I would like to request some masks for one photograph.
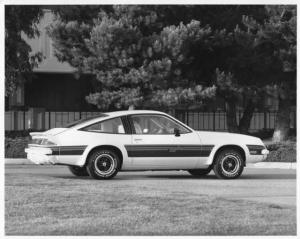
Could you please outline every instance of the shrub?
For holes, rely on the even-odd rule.
[[[296,162],[296,141],[294,140],[288,140],[288,141],[281,143],[271,143],[265,146],[267,147],[267,148],[270,152],[268,156],[265,161],[274,162]]]
[[[31,130],[22,130],[20,131],[5,131],[5,137],[10,138],[25,137],[29,136],[29,133],[33,131]],[[41,130],[34,130],[34,132],[38,132]]]
[[[17,137],[13,138],[5,137],[5,158],[26,158],[26,154],[24,151],[24,150],[27,146],[29,141],[29,136],[25,136],[27,137]]]

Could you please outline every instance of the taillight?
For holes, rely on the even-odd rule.
[[[53,142],[48,139],[43,139],[42,143],[40,144],[45,145],[55,145],[57,144]]]
[[[30,140],[29,143],[30,144],[38,144],[39,145],[43,143],[41,142],[45,139],[39,138],[34,138]]]
[[[29,144],[44,145],[55,145],[57,144],[52,141],[46,138],[34,138],[30,140]]]

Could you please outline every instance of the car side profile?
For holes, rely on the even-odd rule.
[[[32,140],[25,150],[28,159],[37,164],[67,165],[72,173],[77,176],[90,176],[96,179],[111,179],[120,171],[169,170],[185,170],[195,176],[207,175],[212,169],[218,178],[229,179],[239,178],[247,164],[261,161],[266,158],[269,152],[259,138],[245,135],[221,132],[196,131],[166,113],[146,110],[133,110],[129,111],[119,111],[100,114],[96,117],[78,121],[61,128],[54,128],[47,131],[30,133]]]

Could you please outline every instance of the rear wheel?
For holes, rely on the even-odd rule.
[[[96,179],[108,179],[112,178],[117,174],[119,170],[121,165],[121,161],[117,154],[114,151],[110,150],[95,150],[88,159],[88,162],[86,167],[87,169],[88,174],[92,177]]]
[[[188,170],[189,173],[194,176],[203,176],[209,174],[211,170],[211,168],[206,168],[208,169],[196,169]]]
[[[89,176],[88,171],[87,173],[86,167],[72,166],[68,166],[69,169],[73,175],[78,176]]]
[[[221,151],[216,157],[215,164],[214,162],[213,168],[214,172],[218,178],[227,179],[233,179],[237,178],[242,174],[244,167],[243,157],[242,156],[240,152],[234,149],[228,149]]]

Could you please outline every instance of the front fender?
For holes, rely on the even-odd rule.
[[[246,161],[249,156],[249,152],[247,146],[244,144],[217,144],[219,145],[215,145],[215,146],[212,150],[207,160],[206,164],[208,165],[212,165],[215,157],[218,152],[223,149],[233,147],[238,147],[242,150],[243,150],[245,157],[245,164],[246,162]]]

